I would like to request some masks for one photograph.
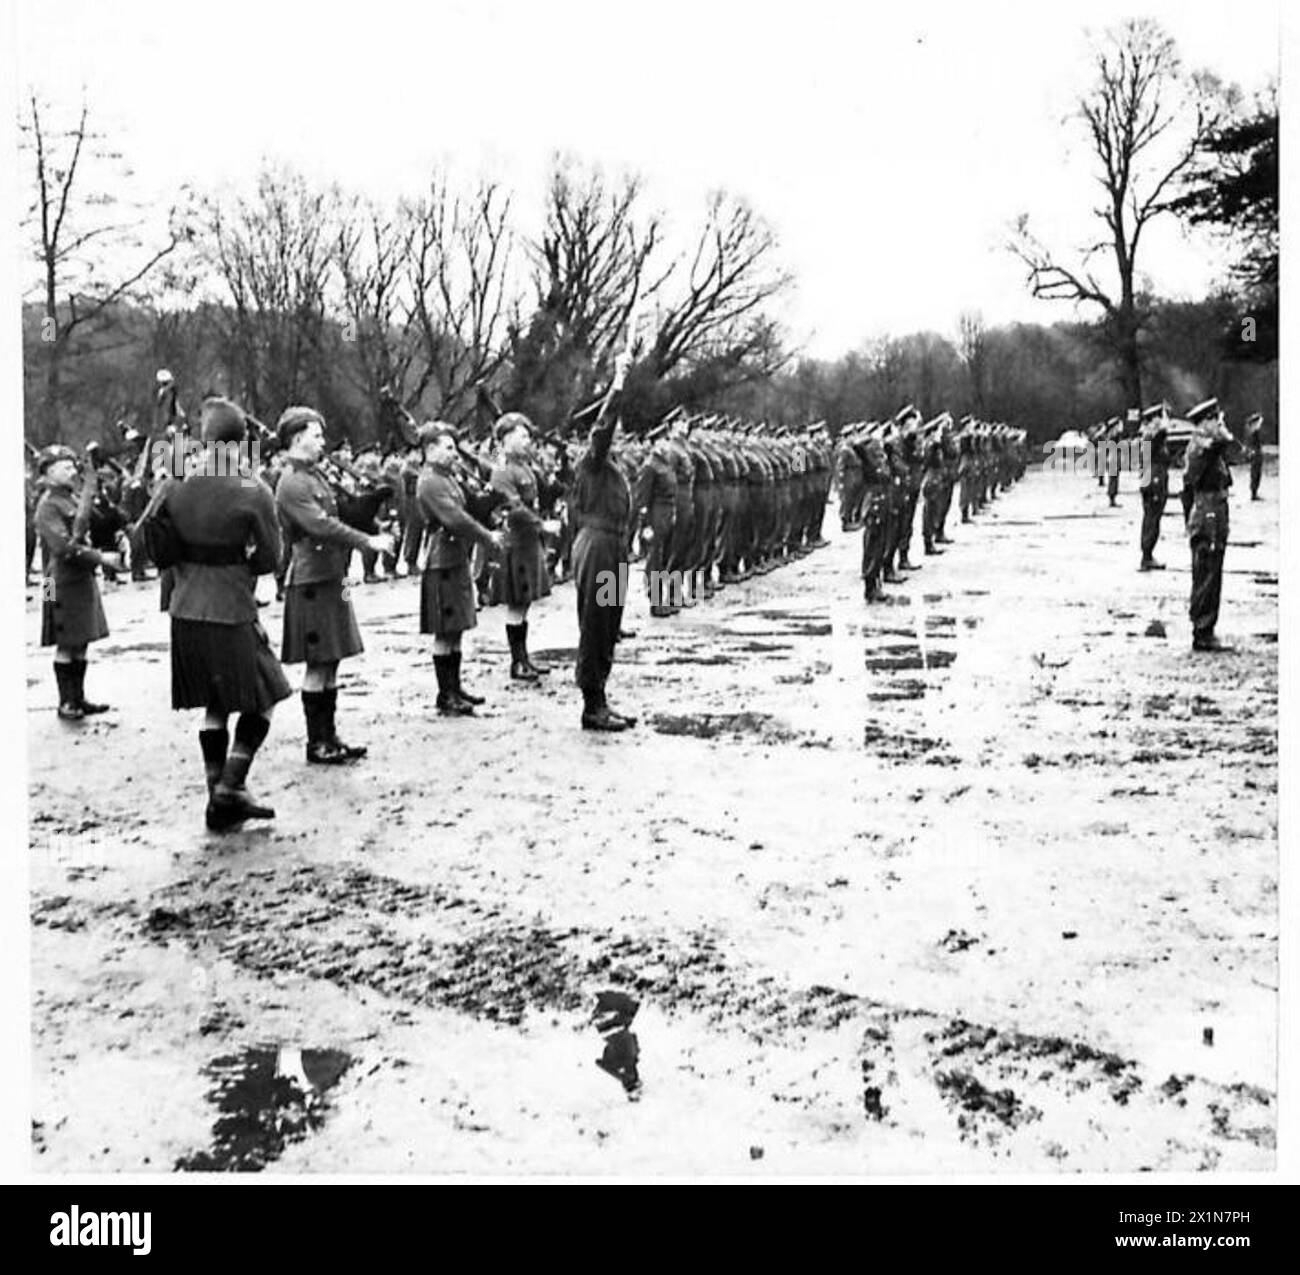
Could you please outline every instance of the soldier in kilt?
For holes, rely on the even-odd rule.
[[[41,646],[55,646],[54,671],[59,695],[58,716],[65,721],[78,721],[89,715],[105,712],[109,706],[86,701],[84,690],[87,645],[109,635],[95,573],[98,566],[122,567],[119,555],[95,550],[85,543],[84,531],[79,535],[80,512],[90,513],[85,491],[80,500],[72,496],[77,477],[76,455],[66,446],[54,445],[41,452],[37,468],[46,488],[34,511],[35,529],[41,545],[43,566]],[[88,465],[87,483],[95,481]]]
[[[351,550],[391,551],[390,537],[360,532],[339,520],[335,493],[317,467],[325,449],[324,419],[312,407],[291,406],[282,413],[276,431],[285,456],[285,467],[276,486],[275,503],[288,542],[289,562],[285,578],[285,602],[281,658],[286,664],[305,663],[301,695],[307,732],[306,759],[311,764],[343,764],[366,756],[366,748],[344,744],[334,726],[338,692],[336,680],[339,662],[363,651],[361,636],[344,582]]]
[[[464,690],[461,681],[461,634],[476,626],[476,602],[470,562],[473,544],[480,544],[492,552],[500,552],[503,538],[480,524],[466,509],[464,492],[455,474],[457,447],[455,428],[444,422],[428,422],[418,431],[425,462],[416,487],[417,504],[425,527],[425,542],[420,553],[424,563],[421,581],[420,632],[433,635],[433,659],[439,690],[436,705],[440,714],[455,716],[473,715],[474,708],[485,700]]]
[[[505,528],[498,580],[502,600],[506,606],[506,631],[511,657],[511,679],[534,682],[551,670],[533,663],[528,651],[528,609],[532,602],[551,593],[551,580],[546,561],[544,533],[558,531],[558,524],[547,524],[539,510],[537,476],[528,461],[533,435],[532,422],[523,413],[512,412],[502,415],[493,429],[502,453],[491,474],[491,487],[505,497]]]
[[[158,513],[174,530],[180,559],[171,569],[173,584],[168,604],[171,621],[172,704],[175,710],[202,708],[206,714],[199,738],[209,796],[205,822],[212,831],[225,831],[249,819],[273,819],[275,811],[254,801],[245,786],[253,759],[268,734],[274,705],[290,695],[291,689],[257,616],[256,577],[274,572],[281,550],[273,493],[249,468],[243,473],[207,463],[186,478],[169,480],[157,503]],[[207,398],[199,415],[204,445],[243,443],[246,431],[245,413],[228,399]],[[238,714],[232,741],[227,722],[230,714]]]

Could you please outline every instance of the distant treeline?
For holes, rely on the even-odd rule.
[[[836,360],[801,360],[789,371],[735,399],[748,414],[789,420],[826,419],[834,428],[855,420],[880,418],[907,402],[915,402],[928,417],[946,409],[1023,427],[1037,441],[1057,437],[1065,427],[1085,427],[1136,405],[1125,403],[1116,368],[1095,325],[1082,323],[1016,324],[985,328],[976,315],[965,315],[956,341],[933,332],[882,338]],[[1240,352],[1233,347],[1241,328],[1240,303],[1226,294],[1195,302],[1152,301],[1150,327],[1144,338],[1146,402],[1168,401],[1175,414],[1212,395],[1219,397],[1233,426],[1254,410],[1265,414],[1265,442],[1277,442],[1278,362],[1255,360],[1248,341]]]
[[[833,427],[892,414],[904,402],[915,402],[928,417],[944,409],[1023,426],[1038,441],[1121,412],[1127,407],[1095,326],[1080,323],[1018,324],[985,328],[976,315],[966,315],[955,340],[932,332],[881,338],[836,360],[793,359],[785,370],[745,386],[711,383],[707,365],[684,377],[648,383],[631,377],[629,417],[641,425],[680,402],[693,409],[724,411],[791,424],[824,419]],[[165,366],[174,373],[187,409],[211,392],[246,399],[246,389],[229,371],[240,364],[228,345],[234,326],[228,307],[212,304],[169,312],[122,303],[100,330],[73,345],[63,371],[62,437],[76,444],[94,439],[116,447],[118,420],[146,430],[151,422],[155,370]],[[1148,400],[1166,399],[1176,413],[1210,394],[1219,396],[1233,425],[1253,410],[1265,413],[1266,441],[1277,441],[1278,364],[1231,357],[1231,335],[1241,324],[1236,301],[1225,295],[1198,302],[1155,302],[1146,348]],[[377,399],[345,323],[326,318],[301,353],[293,395],[322,409],[335,439],[361,444],[377,438]],[[39,305],[23,309],[27,437],[38,438],[46,352]],[[563,427],[566,421],[548,418],[547,404],[516,400],[510,405],[532,410],[546,427]],[[438,412],[434,394],[413,404],[417,414]],[[249,405],[272,416],[285,404],[269,401]],[[500,369],[498,391],[509,393],[509,367]]]

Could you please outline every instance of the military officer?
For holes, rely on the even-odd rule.
[[[1255,501],[1259,499],[1258,493],[1262,477],[1263,461],[1262,429],[1263,423],[1263,415],[1257,412],[1250,415],[1245,422],[1246,438],[1246,447],[1250,464],[1250,500]]]
[[[613,387],[590,434],[588,446],[578,461],[569,500],[569,513],[576,530],[572,554],[579,628],[575,679],[583,696],[582,729],[619,733],[636,724],[636,719],[610,709],[605,690],[621,625],[632,501],[627,479],[610,454],[619,421],[616,399],[619,395],[630,359],[625,353],[617,359]],[[684,466],[693,479],[693,463]]]
[[[1163,570],[1163,564],[1154,560],[1153,553],[1160,534],[1161,522],[1168,494],[1169,457],[1167,448],[1168,418],[1167,405],[1162,402],[1147,408],[1142,414],[1142,440],[1149,453],[1147,478],[1141,490],[1143,510],[1140,541],[1141,555],[1140,571]]]
[[[663,618],[679,611],[665,587],[665,575],[675,519],[675,502],[676,476],[674,456],[666,439],[661,436],[654,439],[639,472],[634,495],[634,502],[643,540],[646,546],[645,564],[650,600],[650,615]]]
[[[1225,425],[1217,399],[1211,398],[1191,408],[1186,418],[1198,427],[1188,446],[1182,496],[1192,557],[1192,584],[1189,612],[1193,627],[1193,650],[1213,652],[1228,650],[1214,635],[1219,611],[1224,557],[1228,538],[1228,491],[1232,481],[1226,453],[1233,440]]]

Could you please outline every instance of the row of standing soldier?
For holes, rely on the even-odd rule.
[[[165,479],[154,492],[144,522],[170,527],[183,548],[164,573],[164,605],[171,615],[173,707],[205,709],[200,742],[209,787],[208,825],[219,830],[274,813],[248,795],[243,779],[267,732],[274,704],[291,694],[280,663],[304,663],[302,694],[309,763],[333,764],[359,760],[366,748],[341,743],[335,724],[338,665],[363,648],[344,582],[350,553],[393,556],[392,538],[362,531],[341,521],[333,489],[319,469],[325,452],[323,417],[309,407],[290,407],[275,431],[280,453],[269,483],[203,471]],[[606,731],[628,730],[636,720],[610,709],[604,695],[623,607],[593,604],[591,562],[609,556],[623,578],[636,530],[668,549],[664,560],[688,574],[690,599],[819,544],[830,455],[824,438],[750,437],[742,430],[691,430],[688,421],[660,445],[610,446],[618,421],[608,402],[585,450],[578,449],[568,517],[577,580],[580,633],[577,679],[584,696],[583,728]],[[542,672],[527,653],[527,606],[550,590],[543,545],[562,531],[558,521],[540,516],[537,483],[528,462],[533,432],[528,418],[509,412],[497,422],[498,461],[490,477],[502,507],[501,529],[486,526],[465,509],[461,444],[451,427],[437,421],[420,429],[413,441],[422,461],[414,505],[422,529],[420,628],[433,636],[439,713],[468,716],[482,699],[465,690],[460,673],[460,635],[476,623],[470,566],[476,548],[494,564],[505,594],[512,677],[533,680]],[[119,563],[84,544],[84,508],[91,481],[75,502],[76,456],[57,446],[40,455],[39,469],[48,488],[39,519],[50,581],[43,604],[43,643],[55,644],[60,716],[74,720],[107,707],[84,701],[85,645],[108,634],[94,572]],[[257,423],[229,400],[209,398],[201,413],[201,446],[244,440]],[[280,656],[277,660],[257,617],[256,576],[282,568],[286,607]],[[671,523],[643,475],[664,455],[691,458],[693,482],[684,501],[674,485]],[[592,555],[595,543],[617,545],[614,551]],[[634,488],[648,496],[642,505],[631,498]]]
[[[1026,463],[1025,432],[999,424],[982,423],[967,415],[957,425],[946,411],[926,423],[917,407],[907,403],[887,422],[855,422],[840,433],[834,457],[835,478],[839,487],[841,519],[844,530],[863,528],[862,577],[866,602],[882,599],[882,584],[901,582],[900,572],[921,569],[909,558],[917,509],[920,505],[924,554],[942,555],[941,545],[952,542],[945,529],[955,494],[963,523],[1023,475]]]

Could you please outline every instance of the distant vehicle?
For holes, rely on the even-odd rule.
[[[1077,429],[1069,429],[1062,433],[1055,443],[1055,448],[1063,450],[1074,450],[1085,449],[1090,445],[1090,441],[1086,435]]]

